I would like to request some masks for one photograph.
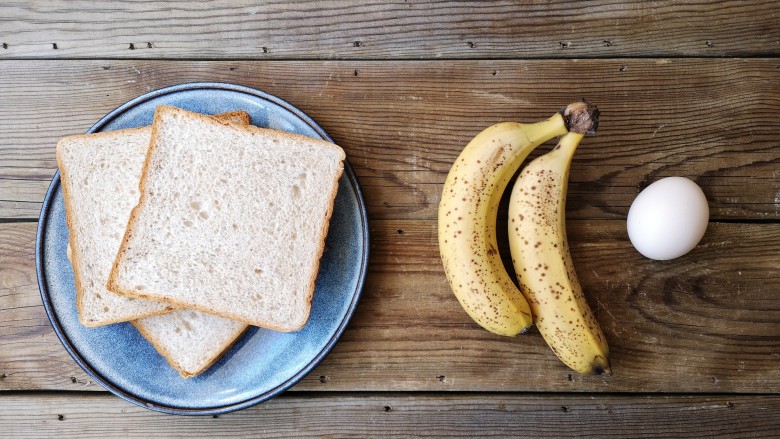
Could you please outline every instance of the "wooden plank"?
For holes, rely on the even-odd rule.
[[[441,186],[451,163],[468,140],[483,128],[503,120],[530,122],[545,118],[570,101],[586,96],[602,108],[600,135],[585,139],[573,163],[570,190],[570,217],[582,219],[623,218],[638,190],[659,178],[676,174],[692,178],[703,187],[715,219],[780,220],[777,167],[780,162],[780,141],[777,136],[780,107],[780,63],[773,59],[720,59],[712,60],[626,59],[618,60],[462,61],[447,62],[409,61],[258,62],[66,61],[0,61],[0,130],[0,218],[37,218],[41,201],[55,170],[54,145],[63,136],[81,132],[118,105],[151,90],[178,83],[197,81],[226,81],[251,86],[276,95],[301,108],[321,124],[339,144],[343,145],[364,186],[370,217],[377,219],[435,219]]]
[[[383,391],[431,390],[508,391],[676,392],[729,392],[780,393],[780,296],[780,224],[711,223],[702,243],[684,258],[657,263],[641,257],[628,243],[623,221],[570,221],[568,226],[573,258],[587,295],[612,349],[613,378],[582,376],[571,372],[557,360],[536,331],[514,338],[498,337],[473,324],[450,291],[439,261],[434,220],[371,221],[372,251],[370,270],[362,300],[351,323],[334,351],[295,388],[316,391],[370,390]],[[31,389],[99,390],[71,360],[52,333],[40,302],[31,255],[35,224],[0,224],[0,281],[3,286],[0,309],[0,390]]]
[[[107,394],[48,393],[0,395],[0,428],[11,437],[147,438],[151,437],[190,438],[194,431],[200,437],[331,437],[494,437],[573,438],[588,437],[763,438],[776,437],[780,422],[776,414],[780,407],[780,396],[715,395],[711,396],[665,396],[482,394],[471,395],[453,394],[357,394],[303,395],[298,392],[291,392],[258,406],[220,416],[196,417],[172,416],[149,411]]]
[[[605,4],[601,2],[542,1],[528,2],[498,1],[469,4],[453,1],[407,1],[385,2],[308,1],[294,2],[211,1],[199,3],[198,8],[184,8],[180,3],[170,0],[145,5],[123,2],[84,1],[76,3],[64,1],[32,2],[4,1],[0,7],[0,58],[24,57],[220,58],[280,59],[287,58],[329,59],[334,58],[443,58],[596,57],[651,56],[737,56],[779,54],[780,33],[776,3],[769,0],[742,2],[690,2],[658,1],[651,4],[637,0]]]
[[[94,386],[79,366],[74,362],[60,343],[47,318],[38,291],[34,252],[37,223],[32,223],[0,224],[0,346],[0,389],[44,389],[53,384],[55,388]],[[38,368],[30,368],[30,364],[40,364]]]

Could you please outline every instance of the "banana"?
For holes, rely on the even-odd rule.
[[[533,322],[529,305],[508,274],[499,255],[496,234],[497,207],[511,178],[527,155],[535,148],[546,141],[565,134],[569,128],[587,115],[588,107],[581,103],[574,103],[547,120],[532,124],[505,122],[488,127],[469,142],[454,163],[445,181],[438,212],[438,237],[441,256],[448,282],[459,302],[473,320],[489,331],[500,335],[513,336],[526,330]]]
[[[565,224],[565,208],[569,171],[573,154],[586,131],[596,131],[594,126],[590,129],[580,128],[581,133],[569,131],[552,151],[535,159],[522,170],[512,190],[509,208],[509,243],[514,267],[519,279],[520,289],[529,302],[536,326],[545,340],[559,358],[569,367],[583,374],[612,374],[608,359],[609,351],[605,338],[585,298],[574,268],[568,246]]]

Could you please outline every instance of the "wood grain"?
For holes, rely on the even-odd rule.
[[[51,382],[57,388],[93,385],[83,371],[70,357],[60,343],[47,318],[38,292],[34,253],[35,239],[37,223],[13,223],[0,225],[0,341],[0,389],[46,389]],[[40,362],[41,368],[28,368],[32,359],[32,364]],[[41,375],[46,377],[41,381]]]
[[[705,437],[760,438],[775,437],[780,425],[776,414],[780,407],[780,396],[607,396],[501,394],[497,395],[425,394],[410,395],[394,394],[346,394],[314,395],[291,392],[265,403],[242,411],[211,417],[192,417],[172,416],[149,411],[107,394],[17,394],[0,396],[0,428],[11,437],[147,438],[152,437],[178,438],[205,437],[359,437],[531,437],[535,438],[630,437],[636,438],[653,437],[697,438]]]
[[[712,219],[777,221],[780,217],[780,195],[778,183],[780,110],[780,62],[773,59],[621,59],[615,60],[465,61],[436,62],[432,61],[233,62],[149,61],[0,61],[0,132],[0,218],[38,218],[41,201],[55,170],[54,145],[64,135],[81,133],[113,108],[143,93],[169,85],[195,81],[223,81],[251,86],[284,98],[314,118],[346,150],[364,188],[370,216],[375,219],[435,219],[441,186],[452,162],[468,140],[485,127],[503,120],[530,122],[548,117],[563,105],[584,96],[601,106],[602,120],[598,136],[586,138],[574,159],[570,185],[570,217],[580,219],[622,219],[639,190],[661,177],[676,175],[690,177],[702,186],[710,203]]]
[[[624,221],[570,221],[568,227],[575,265],[587,295],[610,344],[614,376],[610,378],[583,376],[571,372],[557,360],[536,331],[514,338],[494,336],[471,322],[450,291],[439,261],[434,220],[379,220],[371,222],[372,256],[366,287],[354,318],[334,351],[295,388],[316,391],[417,391],[421,390],[510,391],[674,392],[727,392],[780,393],[780,296],[780,224],[711,224],[701,244],[685,257],[669,262],[654,262],[641,257],[627,241]],[[40,302],[31,255],[35,224],[0,224],[0,261],[3,291],[0,303],[0,390],[30,389],[99,390],[71,360],[53,334]]]
[[[780,53],[777,3],[772,1],[722,2],[627,1],[607,3],[596,1],[477,2],[437,1],[354,2],[336,1],[265,2],[213,0],[198,3],[198,8],[190,8],[172,0],[143,3],[136,2],[66,1],[35,2],[12,0],[0,4],[0,58],[30,57],[63,58],[239,58],[262,59],[296,58],[319,59],[346,58],[375,59],[398,58],[484,58],[672,56],[727,56],[774,55]]]

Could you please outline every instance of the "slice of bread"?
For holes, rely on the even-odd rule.
[[[154,120],[152,138],[141,184],[141,200],[133,212],[107,284],[109,290],[131,297],[161,301],[280,331],[292,331],[302,328],[308,320],[317,273],[345,155],[341,148],[329,142],[274,130],[223,124],[197,114],[171,107],[158,107]]]
[[[105,285],[123,236],[132,209],[139,201],[139,182],[151,136],[151,127],[144,127],[108,132],[67,137],[58,142],[56,153],[65,203],[67,223],[70,231],[71,260],[73,265],[76,288],[76,299],[80,322],[85,326],[94,327],[165,313],[175,308],[168,304],[127,298],[106,290]],[[246,112],[233,112],[221,116],[227,121],[246,124],[251,122]]]
[[[219,357],[233,345],[248,327],[243,323],[188,309],[181,309],[162,315],[149,317],[131,322],[140,332],[182,377],[189,378],[197,375],[209,368]]]
[[[130,212],[139,199],[138,184],[151,134],[149,127],[94,134],[66,137],[57,144],[56,158],[60,169],[67,223],[70,232],[69,241],[76,288],[76,302],[80,322],[85,326],[94,327],[167,312],[174,308],[169,305],[141,300],[132,300],[112,293],[105,288],[105,282],[123,235]]]

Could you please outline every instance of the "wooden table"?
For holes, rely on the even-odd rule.
[[[422,1],[364,2],[124,2],[8,1],[0,3],[0,392],[0,437],[76,436],[80,437],[305,436],[548,436],[777,437],[780,433],[780,88],[780,12],[775,1],[717,2],[476,2]],[[40,205],[55,170],[54,146],[59,137],[82,132],[116,106],[151,90],[192,81],[222,81],[253,87],[283,98],[313,117],[346,151],[365,191],[372,239],[370,269],[361,303],[342,339],[321,365],[284,395],[253,408],[212,418],[163,415],[129,404],[96,386],[63,349],[44,313],[36,281],[33,250]],[[603,113],[599,134],[585,139],[573,162],[567,213],[570,243],[578,273],[611,347],[614,377],[582,376],[560,364],[536,330],[513,339],[492,335],[472,322],[452,295],[442,271],[436,240],[436,210],[446,172],[465,143],[484,127],[503,120],[536,122],[582,96],[597,104]],[[689,177],[702,186],[711,206],[711,221],[703,241],[689,254],[674,261],[654,262],[639,256],[627,239],[624,220],[632,199],[653,180],[674,175]]]

